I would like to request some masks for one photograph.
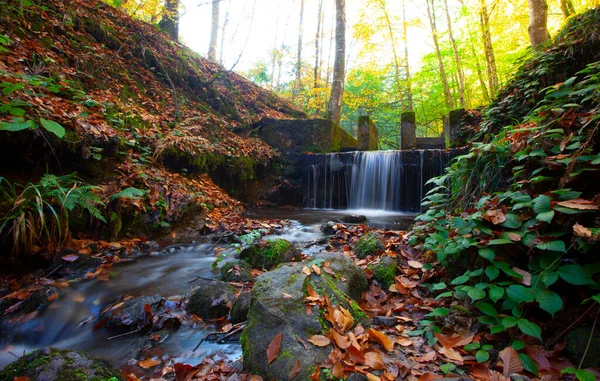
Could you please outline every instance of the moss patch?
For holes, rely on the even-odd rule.
[[[368,233],[360,238],[354,248],[354,251],[357,257],[362,259],[370,255],[374,255],[380,250],[384,250],[384,245],[380,237],[373,233]]]
[[[293,244],[288,241],[281,239],[274,239],[276,240],[268,241],[262,245],[254,245],[242,251],[241,258],[248,262],[252,267],[270,269],[281,263],[289,262],[300,257],[300,252],[295,248]]]

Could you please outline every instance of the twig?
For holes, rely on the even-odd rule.
[[[200,341],[196,346],[193,351],[194,353],[201,345],[201,344],[212,336],[214,336],[225,335],[216,341],[216,342],[221,344],[228,338],[232,336],[236,333],[238,332],[245,327],[247,321],[243,321],[245,322],[237,323],[238,324],[232,326],[230,330],[226,333],[220,332],[214,332],[210,333],[200,340]]]
[[[593,339],[594,330],[598,319],[598,317],[600,314],[600,308],[598,311],[592,327],[589,339],[587,345],[580,362],[578,368],[579,369],[581,369],[582,366],[590,346]]]
[[[194,280],[187,282],[190,284],[195,282],[201,279],[203,280],[212,281],[219,281],[216,279],[203,277],[201,276],[197,276]]]
[[[137,329],[137,330],[132,331],[118,335],[114,336],[108,338],[109,341],[115,339],[131,335],[137,333],[138,333],[142,330],[141,329]]]
[[[234,329],[217,341],[217,343],[219,343],[221,344],[225,342],[225,340],[232,336],[240,331],[245,328],[245,321],[244,324]]]
[[[48,277],[54,273],[64,265],[61,264],[59,265],[53,270],[49,273],[44,276]]]
[[[6,352],[12,355],[18,359],[20,359],[20,357],[12,352],[10,351]]]

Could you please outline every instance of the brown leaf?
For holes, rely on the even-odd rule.
[[[334,341],[339,348],[343,349],[347,349],[351,344],[348,338],[340,334],[334,329],[332,327],[329,332]]]
[[[489,210],[487,211],[487,215],[492,223],[495,225],[500,224],[506,221],[506,217],[502,209],[497,209],[493,210]]]
[[[367,330],[368,333],[370,338],[376,341],[383,346],[386,350],[386,351],[390,352],[394,350],[394,346],[393,342],[389,339],[385,333],[376,330],[371,328],[371,329]]]
[[[313,335],[307,340],[310,342],[314,345],[321,347],[324,347],[330,344],[331,342],[329,339],[322,335]]]
[[[282,334],[280,331],[271,341],[267,349],[267,356],[268,362],[269,364],[277,358],[279,354],[281,345],[282,338]]]
[[[321,270],[316,264],[312,264],[311,266],[312,270],[316,273],[315,274],[319,275],[321,274]]]
[[[502,360],[503,364],[503,376],[509,376],[510,374],[517,373],[521,372],[523,370],[523,366],[521,360],[520,360],[516,351],[512,346],[508,346],[499,353],[498,357]]]
[[[428,372],[426,373],[425,373],[419,377],[418,381],[431,381],[443,378],[443,376],[434,374],[435,373]]]
[[[450,348],[442,347],[439,351],[439,353],[443,355],[449,360],[454,363],[461,365],[463,364],[464,360],[461,354],[456,350],[452,348]]]
[[[519,274],[523,277],[523,280],[521,282],[523,285],[530,286],[532,277],[530,273],[524,270],[520,269],[516,267],[513,267],[512,270]]]
[[[310,276],[311,274],[311,270],[306,266],[304,266],[302,270],[305,275]]]
[[[448,336],[441,333],[434,333],[434,334],[442,346],[446,348],[452,348],[465,345],[471,343],[475,335],[473,334],[466,336]]]
[[[79,256],[75,254],[67,254],[69,255],[62,256],[61,259],[68,262],[73,262],[79,259]]]
[[[576,236],[583,238],[588,238],[592,237],[592,231],[587,228],[583,226],[578,223],[577,223],[573,226],[573,230]]]
[[[423,264],[421,262],[413,260],[409,260],[408,263],[409,266],[414,268],[419,269],[423,267]]]
[[[418,362],[430,362],[435,360],[437,356],[437,355],[435,351],[431,351],[421,356],[415,356],[414,359]]]
[[[575,199],[573,200],[564,201],[560,202],[556,202],[558,203],[556,204],[567,208],[581,210],[599,210],[599,207],[591,201],[586,200],[582,199]]]
[[[155,366],[160,364],[161,362],[161,361],[153,359],[154,358],[148,358],[148,359],[138,362],[138,366],[139,366],[144,369],[148,369]]]
[[[286,293],[282,293],[282,297],[285,299],[289,299],[293,297],[292,295]]]
[[[381,381],[380,377],[374,375],[370,373],[368,373],[366,374],[368,381]]]
[[[338,363],[335,363],[331,370],[333,376],[339,379],[343,379],[345,375],[344,376],[344,372],[342,364],[340,362],[336,362]]]
[[[400,336],[396,338],[396,343],[402,346],[406,347],[411,346],[414,344],[413,341],[408,338],[401,336]]]
[[[301,364],[299,360],[296,360],[296,361],[292,369],[289,374],[289,379],[293,379],[294,378],[298,375],[301,370]]]
[[[384,368],[384,364],[378,352],[369,352],[364,355],[365,359],[365,364],[376,370],[380,370]]]
[[[21,377],[17,377],[12,380],[14,381],[31,381],[29,377],[23,376],[19,376]]]
[[[366,359],[361,351],[353,345],[348,348],[348,354],[350,361],[356,364],[357,363],[363,363],[367,360]]]

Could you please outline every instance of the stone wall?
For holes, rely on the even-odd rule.
[[[367,116],[360,116],[358,122],[358,140],[358,151],[369,151],[378,150],[378,131],[375,125],[371,119]]]

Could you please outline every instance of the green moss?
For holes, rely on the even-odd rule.
[[[296,252],[296,249],[291,242],[281,239],[276,239],[267,242],[264,246],[254,245],[244,250],[241,255],[242,259],[245,259],[253,268],[265,268],[270,269],[283,262],[287,262],[292,259]]]
[[[370,255],[375,255],[377,251],[385,249],[384,245],[380,237],[372,233],[368,233],[362,236],[358,241],[355,247],[354,246],[354,251],[357,257],[362,259]]]
[[[396,271],[397,267],[396,265],[385,265],[381,264],[375,267],[373,278],[375,280],[387,289],[394,283],[394,279],[396,275]]]

